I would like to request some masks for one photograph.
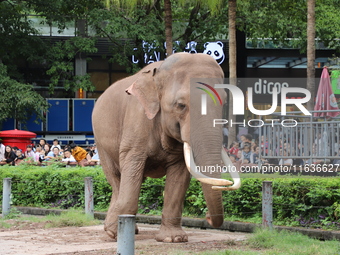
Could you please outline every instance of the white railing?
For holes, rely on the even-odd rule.
[[[264,121],[263,126],[259,128],[259,136],[260,158],[267,159],[289,159],[301,160],[305,163],[311,164],[317,160],[321,160],[328,163],[334,160],[340,159],[339,152],[340,146],[339,142],[340,136],[340,122],[339,118],[329,118],[325,117],[319,118],[313,117],[314,112],[332,112],[330,111],[309,111],[313,114],[309,116],[302,115],[298,115],[302,113],[297,111],[295,112],[287,112],[287,115],[283,116],[278,114],[274,116],[275,121]],[[336,112],[340,110],[332,110]]]

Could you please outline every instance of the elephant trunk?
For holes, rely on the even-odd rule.
[[[206,202],[208,210],[206,217],[207,222],[213,227],[217,228],[219,227],[223,224],[224,218],[224,212],[222,200],[222,192],[218,190],[212,190],[211,185],[203,183],[201,183],[202,188]]]
[[[185,162],[188,170],[192,176],[198,179],[201,183],[208,210],[207,216],[206,216],[208,223],[214,227],[218,227],[222,225],[224,217],[222,198],[222,194],[221,190],[230,190],[240,188],[240,179],[236,171],[232,173],[233,182],[227,180],[221,179],[221,174],[225,168],[221,164],[223,160],[227,169],[234,168],[229,158],[225,153],[224,148],[221,156],[222,142],[223,138],[221,125],[214,125],[214,120],[222,117],[222,108],[214,104],[213,100],[208,100],[206,105],[207,113],[203,114],[198,110],[202,105],[199,104],[202,98],[201,90],[193,89],[190,95],[191,109],[188,122],[181,126],[181,139],[183,143]],[[218,94],[224,98],[225,94],[224,90],[219,90]],[[220,84],[222,81],[209,81],[213,84]]]
[[[211,226],[215,227],[219,227],[223,224],[224,218],[224,213],[222,199],[222,194],[221,190],[232,190],[240,188],[240,178],[238,172],[230,172],[231,176],[234,182],[228,180],[220,179],[221,171],[218,170],[223,168],[216,169],[222,159],[223,163],[227,166],[232,164],[228,156],[223,148],[221,153],[218,153],[219,150],[215,149],[215,153],[209,153],[197,155],[196,159],[198,163],[204,163],[204,170],[202,165],[196,165],[192,150],[190,145],[185,142],[184,145],[184,155],[188,171],[192,174],[192,176],[199,180],[201,183],[205,198],[208,209],[208,212],[206,216],[206,219]],[[234,185],[226,187],[223,185],[230,185],[232,184]],[[217,167],[215,168],[208,168],[211,167]],[[203,172],[207,174],[203,174]]]
[[[196,149],[197,145],[195,144],[193,145],[194,151],[192,151],[191,147],[188,143],[184,143],[184,147],[185,159],[188,169],[192,176],[198,179],[201,183],[208,210],[206,217],[206,219],[211,226],[215,227],[219,227],[223,224],[224,216],[222,198],[222,194],[221,189],[225,189],[224,185],[231,186],[232,182],[228,180],[221,179],[221,174],[220,167],[217,171],[217,165],[220,165],[221,161],[221,147],[217,148],[206,148],[202,151],[203,146],[199,146],[200,148]],[[234,185],[228,188],[234,187],[238,183],[236,178],[234,181]],[[213,187],[217,188],[217,190],[213,189]],[[215,169],[212,167],[216,167]]]
[[[233,184],[233,183],[227,180],[215,178],[210,177],[203,174],[202,173],[200,168],[201,167],[196,165],[191,147],[188,143],[184,143],[184,155],[187,168],[191,175],[201,182],[202,183],[214,185],[219,186],[225,185],[229,185]],[[206,170],[207,169],[203,170],[206,171]]]
[[[193,154],[191,147],[188,143],[184,143],[184,155],[187,168],[191,175],[197,179],[202,183],[213,185],[211,189],[220,190],[235,190],[239,188],[240,186],[240,179],[239,175],[237,171],[231,171],[230,173],[232,178],[234,182],[229,181],[224,179],[214,178],[204,175],[200,170],[200,166],[197,166],[194,159]],[[223,148],[222,147],[221,153],[221,157],[223,162],[225,166],[231,166],[233,165],[228,156]],[[220,186],[226,185],[230,185],[233,184],[232,186],[228,187],[222,187]],[[207,169],[204,170],[207,171]],[[211,170],[213,169],[208,169]]]

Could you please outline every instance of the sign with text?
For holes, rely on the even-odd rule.
[[[199,53],[203,53],[209,55],[215,59],[219,63],[217,64],[221,64],[225,61],[224,43],[220,41],[208,42],[203,43],[204,50],[202,51],[198,50],[198,43],[194,41],[191,41],[186,44],[185,49],[181,48],[181,42],[176,40],[173,44],[173,53],[178,52],[187,52],[193,54]],[[158,50],[155,42],[151,43],[143,41],[142,46],[144,54],[143,61],[146,64],[148,64],[162,60],[160,51]],[[141,60],[139,58],[138,60],[134,54],[132,57],[132,62],[136,64]],[[166,43],[164,43],[164,49],[166,49]],[[134,50],[136,51],[139,49],[135,48]]]

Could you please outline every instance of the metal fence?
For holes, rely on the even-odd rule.
[[[309,116],[301,115],[303,112],[295,111],[282,116],[278,113],[271,119],[261,120],[262,125],[259,129],[260,158],[265,159],[288,159],[299,160],[305,164],[314,164],[318,162],[330,163],[337,159],[340,159],[339,152],[340,118],[329,118],[325,117],[321,118],[316,118],[312,116],[316,111],[310,111],[313,114]],[[331,111],[318,111],[316,112],[321,113]]]

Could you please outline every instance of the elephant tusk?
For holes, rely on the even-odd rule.
[[[207,184],[221,186],[234,184],[231,181],[222,179],[214,178],[207,176],[198,171],[196,171],[197,168],[194,159],[191,147],[188,143],[184,142],[184,155],[187,168],[191,175],[201,182]]]
[[[230,171],[230,174],[234,182],[235,183],[231,186],[228,187],[214,186],[213,185],[212,189],[217,190],[235,190],[241,187],[241,182],[239,174],[237,171]],[[223,163],[225,164],[225,166],[231,165],[232,166],[233,164],[224,149],[222,148],[221,154]],[[236,168],[232,168],[230,169],[235,169]],[[229,169],[231,168],[227,168]]]

